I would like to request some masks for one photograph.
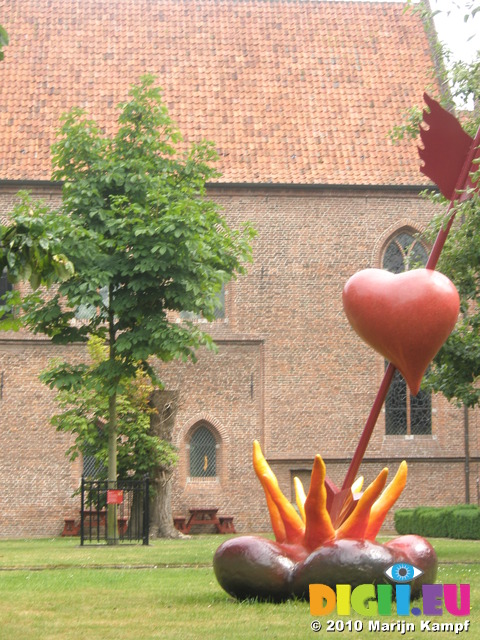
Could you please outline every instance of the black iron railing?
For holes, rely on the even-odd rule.
[[[136,481],[128,480],[119,480],[114,482],[105,480],[88,480],[82,477],[81,492],[81,508],[80,535],[81,545],[88,544],[94,544],[141,543],[148,546],[149,540],[149,482],[148,478]]]

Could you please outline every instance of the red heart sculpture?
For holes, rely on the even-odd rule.
[[[352,327],[361,338],[389,361],[400,371],[414,396],[418,393],[422,378],[428,366],[455,326],[459,311],[459,295],[453,283],[445,276],[437,271],[421,269],[395,274],[379,269],[367,269],[357,273],[348,280],[343,291],[343,303],[346,315]]]

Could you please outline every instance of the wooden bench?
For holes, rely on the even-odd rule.
[[[218,508],[189,508],[190,516],[188,519],[184,516],[173,516],[174,524],[175,528],[185,534],[188,534],[193,526],[215,526],[218,533],[236,533],[233,523],[233,517],[229,516],[217,516]]]

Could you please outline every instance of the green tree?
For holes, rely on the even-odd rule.
[[[452,279],[460,293],[462,313],[455,329],[436,357],[423,385],[430,390],[442,393],[447,399],[467,408],[476,407],[480,402],[480,391],[477,387],[480,376],[479,356],[480,350],[479,328],[480,324],[480,244],[478,240],[480,233],[480,198],[477,190],[467,201],[455,206],[455,223],[450,231],[439,260],[437,268]],[[480,50],[473,62],[457,61],[452,63],[450,51],[439,42],[438,53],[444,61],[441,78],[444,88],[443,105],[452,108],[454,102],[461,105],[473,104],[473,110],[462,110],[461,122],[464,129],[474,138],[480,125],[480,113],[478,106],[480,95]],[[432,220],[428,236],[432,240],[440,228],[447,223],[446,214],[442,212]],[[476,0],[471,0],[466,6],[465,22],[470,21],[480,10],[480,3]],[[447,201],[438,193],[428,193],[427,197],[440,204],[445,212]],[[480,171],[473,175],[473,183],[480,177]],[[474,170],[478,165],[478,161],[474,161]]]
[[[167,428],[160,432],[155,426],[174,427],[164,420],[163,410],[165,403],[164,393],[157,390],[140,366],[134,377],[122,380],[122,391],[117,394],[117,452],[118,474],[120,478],[127,478],[132,481],[142,481],[147,475],[150,479],[150,533],[152,537],[178,537],[178,533],[172,525],[171,508],[171,489],[169,481],[177,461],[177,452],[171,441],[171,430]],[[67,389],[62,389],[57,393],[56,400],[61,411],[52,418],[51,422],[58,430],[72,433],[75,439],[67,454],[73,462],[81,453],[90,465],[93,479],[106,479],[108,464],[108,443],[107,434],[108,398],[98,389],[78,382]],[[135,494],[130,513],[128,534],[135,538],[141,537],[144,518],[142,501]],[[108,345],[97,337],[91,337],[87,347],[93,369],[108,358]],[[51,367],[41,375],[41,379],[48,382],[56,363],[52,362]],[[164,398],[164,403],[158,402],[158,398]]]
[[[44,382],[62,392],[83,389],[97,392],[107,400],[108,481],[117,480],[117,455],[119,395],[125,395],[126,381],[135,379],[139,370],[149,376],[155,386],[161,386],[150,359],[154,356],[165,362],[178,358],[195,361],[199,347],[214,348],[213,340],[196,324],[172,320],[172,312],[188,311],[213,320],[220,290],[232,277],[245,272],[245,263],[251,259],[252,228],[246,222],[239,231],[229,228],[217,205],[206,198],[206,182],[218,176],[213,166],[216,154],[211,144],[204,142],[187,147],[162,101],[162,95],[152,76],[144,76],[138,85],[131,88],[128,101],[120,105],[117,133],[109,137],[77,107],[63,117],[59,138],[53,147],[54,179],[63,182],[62,208],[48,216],[54,237],[61,241],[63,253],[74,268],[74,273],[60,284],[54,294],[45,295],[41,288],[23,299],[23,321],[32,331],[47,334],[55,344],[86,342],[92,337],[107,341],[108,357],[92,365],[60,362],[44,376]],[[38,221],[31,204],[25,198],[13,213],[13,226],[29,211],[32,228]],[[108,534],[115,529],[115,516],[108,514]]]

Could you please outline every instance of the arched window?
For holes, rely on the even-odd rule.
[[[215,477],[217,474],[217,442],[215,437],[211,430],[205,425],[200,425],[194,432],[190,440],[189,447],[189,473],[190,477]]]
[[[432,427],[431,412],[431,394],[421,390],[416,396],[411,395],[404,379],[398,371],[396,371],[385,402],[385,435],[414,435],[431,434]],[[421,242],[408,232],[402,231],[391,240],[386,249],[383,260],[383,268],[394,273],[401,273],[419,264],[426,264],[427,258],[427,253]]]
[[[395,236],[388,245],[385,252],[383,260],[383,268],[396,274],[406,271],[419,264],[424,266],[428,258],[427,252],[421,242],[409,233],[404,231]]]

